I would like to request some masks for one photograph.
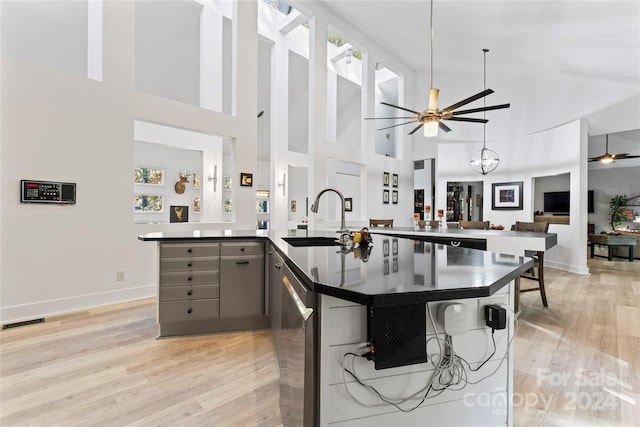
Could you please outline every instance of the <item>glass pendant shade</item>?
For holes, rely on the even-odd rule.
[[[438,135],[439,124],[440,123],[436,120],[432,121],[429,121],[425,123],[423,127],[424,129],[424,136],[427,137],[434,137]]]
[[[496,169],[499,164],[499,158],[496,152],[485,147],[484,147],[472,157],[471,164],[472,169],[477,172],[485,175],[491,172]]]

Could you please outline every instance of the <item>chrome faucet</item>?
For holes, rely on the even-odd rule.
[[[320,196],[327,191],[331,191],[336,193],[340,197],[341,203],[341,226],[339,231],[337,231],[340,235],[339,241],[344,244],[350,240],[349,231],[346,227],[345,222],[345,199],[343,195],[339,190],[332,188],[326,188],[318,193],[315,200],[311,206],[311,210],[314,214],[318,212],[319,202]]]

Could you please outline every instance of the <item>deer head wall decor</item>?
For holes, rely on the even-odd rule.
[[[184,170],[179,170],[178,175],[179,173],[179,180],[176,182],[175,187],[175,192],[178,194],[183,194],[185,191],[186,187],[186,183],[189,183],[189,178],[191,174],[189,170],[183,171]]]

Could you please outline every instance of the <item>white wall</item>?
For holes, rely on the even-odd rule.
[[[595,223],[595,230],[597,234],[603,231],[611,231],[609,215],[610,207],[609,203],[612,197],[619,195],[625,195],[629,197],[640,195],[640,167],[635,166],[633,167],[627,167],[607,169],[594,169],[589,171],[589,177],[588,188],[594,191],[594,213],[588,214],[588,223]],[[621,225],[635,229],[640,229],[640,223],[626,222]],[[640,207],[636,206],[631,208],[636,212],[640,212]]]
[[[535,177],[552,176],[566,173],[570,174],[571,208],[571,225],[550,225],[549,232],[558,233],[558,245],[547,252],[544,262],[551,267],[556,267],[582,274],[589,272],[586,265],[587,201],[587,184],[586,180],[587,168],[587,140],[586,123],[579,121],[574,122],[546,131],[506,141],[492,141],[488,146],[499,154],[501,160],[497,169],[484,177],[483,212],[483,219],[488,220],[493,224],[502,224],[507,230],[517,221],[533,221],[534,203],[534,181]],[[481,143],[438,143],[436,203],[439,209],[446,206],[446,181],[468,181],[477,180],[479,176],[469,167],[469,160],[475,152],[481,148]],[[491,204],[492,184],[523,181],[523,210],[493,210]]]
[[[257,55],[234,55],[235,67],[244,71],[234,76],[238,86],[233,90],[233,108],[238,115],[221,114],[135,90],[135,2],[104,2],[104,80],[99,82],[39,59],[18,58],[3,49],[1,84],[2,155],[1,174],[1,303],[0,322],[5,323],[155,295],[157,259],[155,244],[137,241],[137,236],[145,232],[198,228],[201,224],[134,225],[132,208],[133,188],[131,176],[134,160],[134,120],[141,120],[233,139],[237,152],[256,153],[257,129],[256,113]],[[72,206],[19,204],[19,180],[24,178],[77,182],[77,204]],[[257,52],[256,3],[239,1],[235,7],[237,34],[233,45],[240,52]],[[234,209],[240,213],[232,227],[255,228],[255,188],[235,187]],[[2,19],[16,24],[2,28],[2,39],[13,38],[10,28],[32,28],[12,13],[9,2],[1,2]],[[234,169],[238,171],[256,171],[256,156],[234,156]],[[116,282],[117,270],[126,271],[126,281]],[[52,24],[61,29],[70,23],[61,19]],[[224,228],[228,223],[209,224],[209,228]]]

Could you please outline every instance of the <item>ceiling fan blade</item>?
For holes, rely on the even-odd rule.
[[[445,132],[449,132],[452,130],[448,126],[441,121],[439,123],[439,128]]]
[[[483,107],[473,109],[457,111],[451,113],[453,116],[473,113],[494,110],[507,108],[511,107],[509,103],[505,104],[502,104],[493,106]]]
[[[413,119],[416,117],[403,117],[399,116],[397,117],[378,117],[364,118],[364,120],[371,120],[388,119]]]
[[[443,109],[442,111],[450,112],[460,107],[476,100],[484,97],[495,92],[491,89],[487,89],[472,96]]]
[[[640,155],[629,155],[628,153],[624,153],[622,154],[618,154],[616,155],[616,159],[627,159],[636,158],[640,158]]]
[[[487,119],[471,118],[455,117],[451,117],[447,119],[444,120],[457,121],[465,122],[482,123],[486,123],[490,120]]]
[[[422,128],[424,124],[423,123],[419,123],[421,124],[419,125],[411,131],[408,135],[412,135],[413,134],[421,128]]]
[[[413,121],[398,124],[381,128],[375,130],[378,130],[376,131],[384,130],[396,127],[401,126],[412,123],[417,122],[417,120],[411,120]]]
[[[381,102],[381,104],[406,111],[419,115],[421,113],[413,110],[412,110],[399,106],[391,104],[385,102]]]

